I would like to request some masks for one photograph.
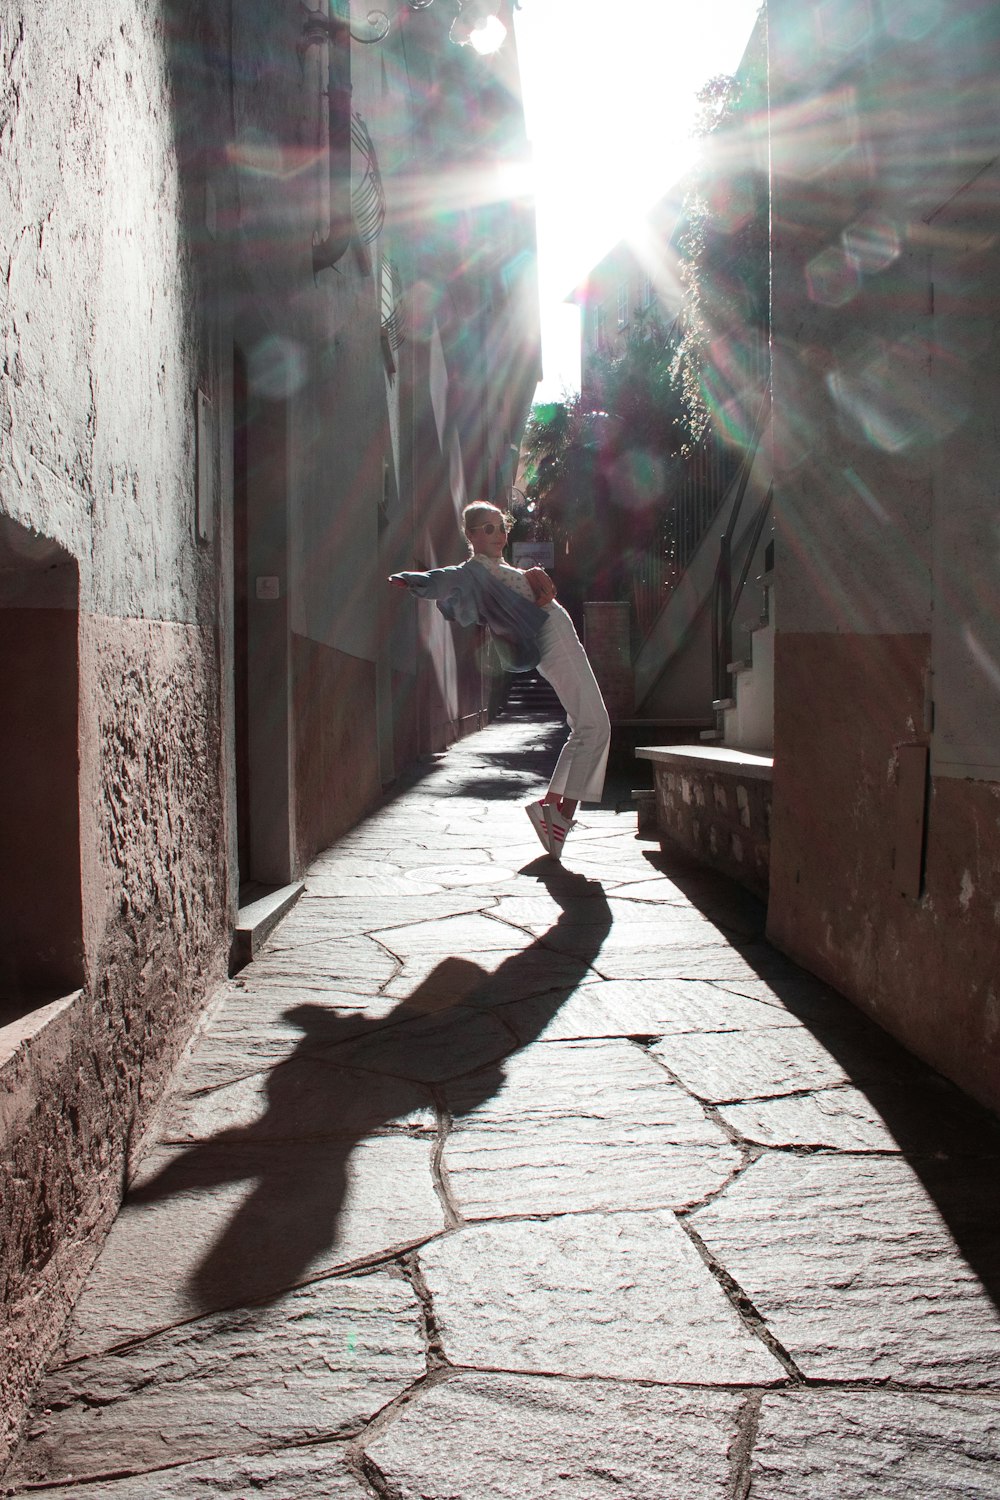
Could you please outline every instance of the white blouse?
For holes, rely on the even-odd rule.
[[[534,593],[524,571],[514,567],[502,560],[489,558],[478,554],[475,561],[485,567],[502,583],[527,599],[534,601]]]

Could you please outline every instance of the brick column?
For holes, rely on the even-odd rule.
[[[606,703],[612,722],[632,717],[634,710],[634,673],[631,655],[630,620],[630,604],[626,601],[591,601],[584,603],[584,645]]]

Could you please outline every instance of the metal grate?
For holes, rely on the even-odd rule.
[[[377,238],[383,226],[386,212],[386,201],[375,147],[363,118],[356,113],[352,115],[351,130],[352,144],[364,163],[364,169],[352,192],[352,204],[358,235],[364,243],[370,244]]]
[[[396,264],[384,257],[381,264],[381,333],[394,354],[403,342],[406,334],[405,310],[403,305],[401,279]]]

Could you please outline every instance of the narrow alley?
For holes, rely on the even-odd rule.
[[[763,908],[720,876],[674,862],[636,834],[634,809],[623,799],[583,813],[561,868],[542,853],[523,810],[550,761],[554,725],[514,712],[422,765],[391,801],[312,864],[304,894],[259,955],[212,1003],[166,1098],[123,1207],[41,1386],[5,1493],[129,1500],[261,1494],[280,1500],[410,1500],[802,1500],[1000,1496],[999,1125],[762,939]]]

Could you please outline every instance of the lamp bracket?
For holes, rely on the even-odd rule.
[[[327,16],[309,8],[304,1],[300,0],[300,8],[305,14],[301,47],[305,48],[327,40],[331,41],[346,33],[359,44],[369,45],[383,41],[390,31],[390,19],[385,12],[375,9],[368,11],[367,22],[372,29],[370,34],[359,34],[352,29],[349,22],[336,15]]]

